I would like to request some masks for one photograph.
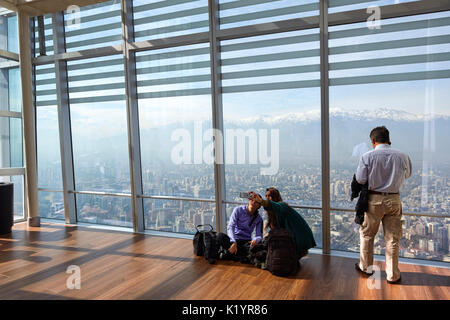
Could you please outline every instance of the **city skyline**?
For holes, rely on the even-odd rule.
[[[321,207],[320,199],[321,191],[320,167],[306,167],[299,175],[283,168],[277,176],[267,177],[258,182],[249,170],[242,169],[232,174],[228,171],[226,175],[226,200],[230,202],[242,202],[238,192],[254,190],[263,194],[266,187],[275,186],[279,188],[285,201],[291,205]],[[172,200],[144,199],[144,216],[146,229],[161,231],[194,234],[196,224],[212,224],[215,228],[215,202],[196,202]],[[448,256],[448,223],[450,219],[404,216],[404,234],[402,242],[401,256],[448,261]],[[148,186],[144,191],[144,195],[187,197],[195,197],[214,200],[214,176],[209,170],[202,172],[198,170],[192,172],[186,169],[178,173],[178,178],[173,178],[176,172],[172,172],[172,178],[160,170],[149,171],[144,174],[144,179],[151,179],[154,183],[143,183]],[[86,195],[79,194],[77,198],[78,216],[79,221],[84,222],[132,227],[130,198],[126,198]],[[332,247],[337,250],[357,251],[359,238],[353,212],[346,212],[331,210],[331,223]],[[431,207],[419,207],[415,210],[410,206],[418,206],[420,191],[415,190],[413,180],[407,181],[402,197],[405,212],[420,212],[424,210],[440,210],[445,215],[450,207],[450,188],[439,192],[440,198],[433,204],[440,204],[441,208]],[[354,209],[357,200],[350,202],[348,198],[350,183],[349,169],[340,169],[340,176],[332,175],[331,189],[331,208]],[[55,197],[53,202],[41,196],[40,203],[43,212],[49,212],[49,218],[64,219],[62,194],[47,193],[47,198]],[[295,209],[302,214],[313,230],[317,243],[321,246],[321,224],[322,214],[320,209]],[[450,187],[450,172],[444,173],[436,169],[433,189],[441,184],[439,177]],[[376,253],[383,254],[383,241],[381,232],[375,243]],[[102,185],[104,191],[109,182],[103,180],[99,181],[91,180],[91,186]],[[227,218],[230,216],[235,204],[227,204]],[[430,222],[434,224],[439,231],[428,231]],[[110,177],[110,183],[118,184],[114,177]],[[419,176],[417,168],[412,177]],[[443,229],[447,230],[447,236],[443,236]],[[248,175],[241,174],[244,170]],[[431,245],[433,250],[427,250]]]
[[[356,202],[349,202],[350,182],[361,154],[371,149],[368,137],[369,129],[381,123],[388,123],[394,147],[410,154],[413,165],[413,173],[401,192],[404,212],[448,215],[450,208],[450,167],[448,154],[442,148],[446,143],[448,123],[448,115],[435,115],[431,118],[424,114],[416,114],[402,110],[379,108],[369,112],[333,108],[330,112],[330,134],[340,133],[330,137],[330,204],[332,208],[353,210]],[[278,187],[289,204],[296,206],[316,207],[320,209],[298,209],[312,228],[316,241],[320,246],[322,241],[321,182],[320,147],[320,113],[314,110],[281,116],[258,116],[240,121],[225,121],[225,128],[280,128],[280,169],[275,175],[260,175],[258,165],[225,164],[225,180],[226,202],[243,202],[237,195],[243,191],[254,190],[264,194],[265,188],[271,186]],[[170,150],[177,142],[170,139],[170,132],[180,127],[176,123],[166,126],[162,123],[157,127],[141,131],[142,155],[142,174],[144,195],[209,199],[209,202],[144,199],[144,219],[146,229],[193,234],[196,224],[208,223],[215,226],[214,181],[213,165],[204,164],[176,165],[170,161]],[[101,135],[91,136],[87,146],[79,136],[74,147],[75,190],[131,194],[128,160],[124,135],[118,140],[115,135],[111,143]],[[404,216],[404,236],[402,240],[401,256],[448,261],[448,245],[449,219],[408,216]],[[84,222],[132,227],[131,199],[77,194],[78,220]],[[359,238],[353,212],[331,210],[331,239],[332,249],[357,252]],[[54,152],[41,151],[39,171],[39,185],[45,189],[62,189],[57,132],[46,130],[46,147]],[[49,216],[64,219],[62,194],[48,193],[40,199],[42,212],[49,212]],[[382,255],[384,241],[380,232],[375,243],[375,252]],[[299,144],[291,137],[302,136],[309,131],[309,140]],[[188,130],[193,130],[196,123],[187,121],[182,126]],[[436,222],[438,231],[428,231],[428,224]],[[228,218],[235,204],[226,204]],[[56,116],[51,122],[56,131]],[[436,137],[431,140],[426,138],[425,134]]]

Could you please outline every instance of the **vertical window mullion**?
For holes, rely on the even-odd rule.
[[[132,215],[134,232],[144,232],[144,212],[143,199],[140,197],[143,193],[140,141],[139,116],[137,96],[136,56],[134,51],[131,50],[130,44],[135,42],[134,35],[133,0],[121,0],[122,28],[125,87],[127,115],[127,126],[130,172],[130,178],[132,198]]]
[[[221,72],[220,62],[221,58],[220,53],[220,45],[216,35],[220,28],[219,19],[219,0],[209,0],[208,3],[209,12],[210,54],[211,78],[212,117],[213,125],[213,129],[223,134],[223,111],[221,87],[222,85],[220,76]],[[216,208],[216,230],[219,232],[225,232],[226,226],[225,188],[225,176],[224,161],[219,161],[224,159],[224,147],[221,140],[216,138],[214,141],[214,150],[215,154],[214,169],[215,192]]]
[[[324,254],[330,254],[330,174],[329,121],[329,86],[328,63],[328,0],[320,0],[320,55],[321,101],[321,144],[322,179],[322,241],[323,245],[322,249]]]
[[[65,215],[66,223],[74,224],[77,220],[76,211],[76,201],[74,192],[75,188],[75,183],[73,161],[72,136],[71,131],[70,112],[67,67],[67,61],[63,60],[54,60],[56,84],[56,91],[58,106],[58,118],[60,137],[60,144],[61,160],[63,183],[65,211]],[[60,12],[53,15],[53,24],[54,54],[65,53],[64,13]]]

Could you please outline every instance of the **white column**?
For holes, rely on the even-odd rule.
[[[209,15],[210,37],[210,53],[211,75],[212,118],[213,129],[220,131],[224,137],[223,118],[223,111],[221,87],[222,86],[220,74],[221,74],[221,65],[220,44],[217,38],[217,33],[220,29],[219,22],[219,0],[209,0]],[[216,211],[216,228],[217,232],[226,232],[226,221],[227,223],[225,200],[225,180],[224,151],[223,140],[219,139],[214,139],[214,152],[216,160],[214,164],[215,191]],[[219,164],[217,160],[221,160]]]
[[[28,222],[29,226],[40,227],[40,220],[38,208],[37,175],[35,120],[32,86],[32,68],[30,40],[30,31],[29,16],[19,11],[18,14],[19,38],[19,43],[20,55],[19,59],[21,76],[22,92],[22,112],[24,132],[24,140],[25,166],[26,170],[25,179],[26,200],[28,211]]]

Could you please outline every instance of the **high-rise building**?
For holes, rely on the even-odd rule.
[[[434,253],[438,251],[438,243],[434,240],[430,239],[429,241],[428,239],[428,251],[432,253]]]
[[[439,246],[439,250],[443,252],[443,253],[447,253],[449,244],[448,241],[448,232],[447,228],[443,227],[438,227],[436,233],[436,238],[438,242]]]

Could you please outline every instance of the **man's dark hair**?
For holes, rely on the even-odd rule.
[[[391,144],[389,136],[389,131],[385,126],[381,126],[373,129],[370,134],[370,139],[372,139],[376,142],[381,143],[386,143]]]

